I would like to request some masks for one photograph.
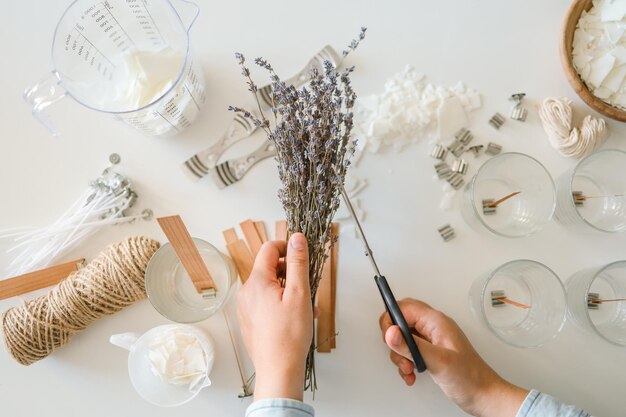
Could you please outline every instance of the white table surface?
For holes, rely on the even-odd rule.
[[[225,107],[248,102],[248,97],[232,53],[238,50],[251,57],[264,54],[283,75],[299,70],[305,60],[327,42],[340,49],[366,24],[369,36],[352,59],[357,66],[353,83],[360,96],[380,92],[386,78],[410,63],[436,83],[453,86],[459,79],[483,93],[483,108],[472,114],[472,132],[485,143],[493,139],[507,150],[525,152],[541,160],[555,177],[574,165],[550,148],[534,108],[544,96],[573,97],[578,118],[590,111],[571,91],[559,64],[557,40],[568,0],[383,1],[241,1],[203,2],[201,15],[192,31],[194,48],[205,73],[208,99],[198,122],[177,137],[169,139],[146,138],[125,126],[66,99],[51,112],[63,135],[55,140],[30,116],[30,110],[20,97],[23,89],[51,69],[49,48],[55,24],[68,2],[24,0],[4,3],[0,15],[3,63],[0,106],[0,228],[46,225],[63,212],[107,164],[108,154],[118,152],[124,161],[120,169],[133,180],[140,196],[137,209],[149,207],[158,215],[181,213],[193,234],[223,247],[221,231],[248,217],[273,222],[283,216],[275,194],[279,183],[272,162],[263,162],[241,182],[221,192],[207,179],[194,184],[183,175],[179,164],[223,133],[231,116]],[[439,211],[440,183],[431,180],[432,164],[425,141],[400,153],[367,154],[353,172],[370,182],[361,196],[367,215],[366,228],[380,264],[398,297],[420,297],[456,319],[484,358],[504,377],[524,387],[534,387],[584,407],[597,416],[623,416],[626,408],[626,350],[610,346],[567,323],[557,340],[541,348],[524,350],[502,344],[470,314],[467,302],[468,287],[477,275],[515,258],[533,258],[553,268],[563,281],[579,269],[623,259],[626,236],[580,235],[553,223],[536,236],[507,241],[471,231],[457,211]],[[52,356],[27,368],[19,365],[0,348],[0,415],[5,416],[227,416],[242,415],[250,400],[238,400],[239,379],[223,319],[218,315],[201,324],[216,341],[217,359],[212,375],[213,384],[190,403],[177,409],[161,409],[144,402],[134,391],[126,374],[126,352],[107,343],[111,334],[128,331],[142,332],[167,322],[145,301],[95,323]],[[383,307],[359,242],[349,233],[341,240],[337,309],[338,349],[317,358],[319,388],[314,403],[319,416],[380,415],[461,416],[462,412],[449,402],[427,375],[420,376],[414,387],[406,388],[388,359],[388,350],[381,342],[377,319]],[[106,245],[133,234],[143,234],[165,240],[155,221],[104,229],[72,254],[91,258]],[[496,111],[509,114],[508,95],[523,90],[532,108],[526,124],[509,122],[497,133],[485,122]],[[625,126],[609,120],[611,136],[606,146],[626,149]],[[444,244],[435,229],[449,221],[459,237]],[[21,302],[15,298],[0,302],[2,311]],[[11,260],[2,250],[0,254],[0,271]]]

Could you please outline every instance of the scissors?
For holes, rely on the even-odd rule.
[[[416,368],[419,373],[424,372],[427,368],[422,356],[416,344],[411,331],[385,278],[380,272],[366,238],[360,223],[344,187],[342,187],[341,192],[344,200],[357,228],[357,232],[365,247],[365,254],[370,260],[372,266],[375,272],[374,278],[384,302],[386,309],[390,316],[393,323],[399,327],[408,346]]]

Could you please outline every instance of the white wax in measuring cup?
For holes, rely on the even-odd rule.
[[[128,370],[131,383],[140,396],[154,405],[165,407],[171,407],[181,405],[190,401],[197,396],[201,389],[211,385],[210,375],[215,359],[215,351],[211,339],[199,328],[193,326],[178,324],[171,324],[154,327],[142,335],[135,333],[127,333],[117,334],[110,336],[110,342],[129,351],[128,362]]]
[[[90,109],[111,114],[145,134],[152,136],[168,136],[180,132],[196,119],[205,100],[205,88],[202,73],[190,51],[189,30],[200,11],[195,4],[182,0],[176,0],[178,11],[169,0],[109,0],[97,3],[93,0],[77,0],[68,7],[57,26],[53,40],[52,55],[54,68],[51,75],[25,91],[25,99],[33,106],[33,114],[54,134],[58,133],[43,110],[67,95]],[[182,23],[184,14],[188,23]]]

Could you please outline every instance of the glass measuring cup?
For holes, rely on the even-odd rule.
[[[54,135],[58,134],[45,110],[51,105],[68,96],[90,109],[110,114],[149,136],[171,136],[190,125],[197,117],[205,98],[205,86],[201,70],[191,54],[189,31],[199,13],[199,6],[185,0],[176,0],[188,24],[169,0],[76,0],[66,10],[57,25],[52,42],[52,60],[54,69],[44,79],[25,90],[24,98],[32,107],[33,115]]]

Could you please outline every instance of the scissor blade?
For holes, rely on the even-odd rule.
[[[358,234],[364,246],[365,250],[365,254],[370,260],[370,262],[377,276],[381,275],[378,267],[376,263],[371,249],[366,238],[359,220],[344,187],[342,187],[341,192],[345,203],[355,224]]]

